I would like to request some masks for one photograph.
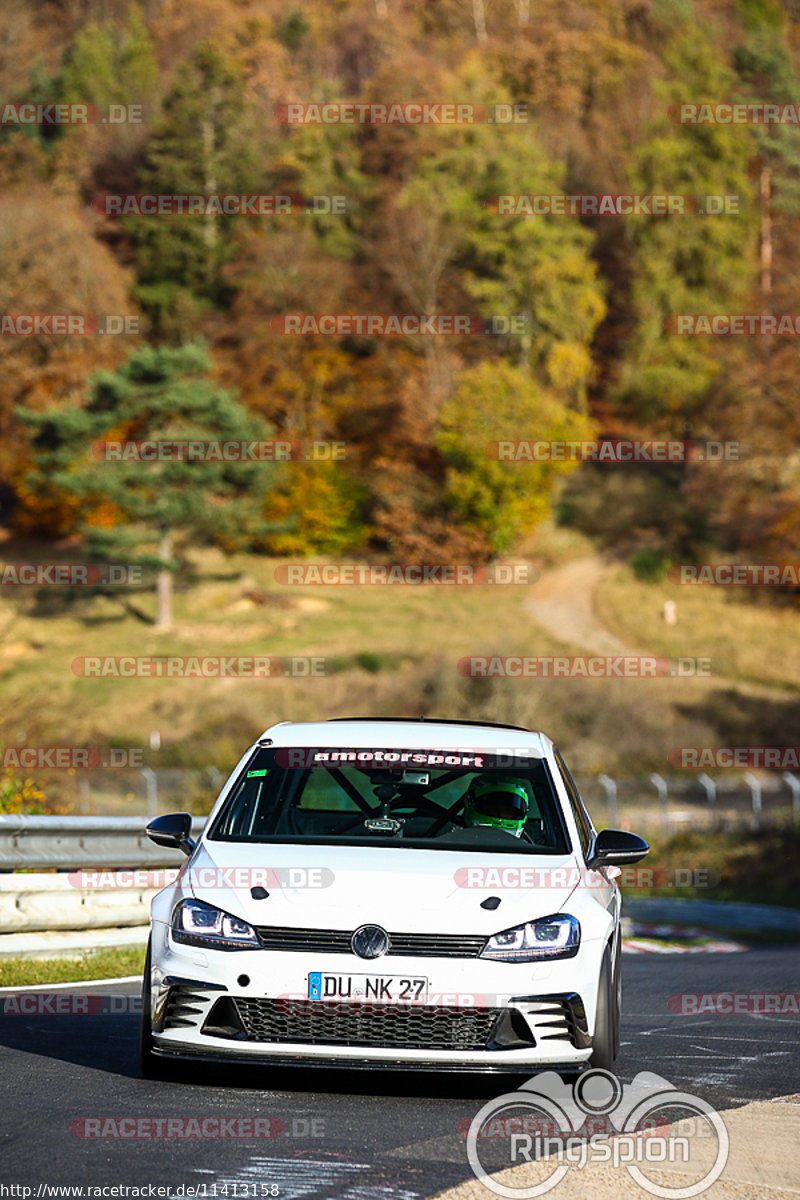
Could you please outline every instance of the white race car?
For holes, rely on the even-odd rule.
[[[453,721],[348,719],[273,725],[248,749],[226,783],[195,845],[188,812],[159,816],[146,827],[152,840],[189,855],[175,881],[155,896],[143,988],[140,1058],[143,1074],[156,1075],[167,1060],[200,1059],[254,1063],[512,1072],[611,1066],[618,1050],[621,994],[619,866],[640,861],[650,848],[633,833],[611,830],[596,833],[565,763],[547,736],[515,727]]]

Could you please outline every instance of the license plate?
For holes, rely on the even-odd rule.
[[[420,977],[358,975],[343,975],[319,972],[310,972],[308,978],[308,998],[314,1000],[339,999],[358,1001],[368,1000],[390,1002],[402,1001],[411,1002],[424,1000],[428,990],[428,979]]]

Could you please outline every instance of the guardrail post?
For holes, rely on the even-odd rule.
[[[789,772],[784,772],[782,778],[789,786],[792,792],[793,824],[795,828],[800,827],[800,779],[796,776]]]
[[[713,832],[717,827],[716,798],[716,783],[706,772],[698,776],[698,781],[705,791],[709,809],[710,819],[710,827]]]
[[[744,777],[745,781],[751,789],[753,813],[753,831],[757,833],[761,831],[762,795],[761,782],[751,773],[747,773]]]
[[[149,818],[158,816],[157,776],[154,770],[148,766],[144,766],[140,772],[145,779],[147,788],[147,814]]]
[[[598,775],[598,781],[604,789],[609,807],[610,826],[614,829],[617,825],[617,785],[615,780],[605,774]]]
[[[668,837],[669,833],[668,792],[667,784],[663,777],[657,773],[653,773],[649,777],[650,782],[657,788],[661,811],[663,831]]]

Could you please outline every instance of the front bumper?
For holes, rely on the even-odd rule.
[[[586,965],[591,951],[583,947],[576,958],[545,963],[509,964],[476,959],[393,959],[390,970],[394,975],[426,976],[429,980],[428,1000],[416,1004],[308,1000],[307,982],[309,970],[344,974],[363,971],[365,961],[340,955],[312,955],[260,950],[229,952],[197,949],[172,942],[167,925],[154,921],[151,990],[154,1052],[162,1056],[283,1065],[407,1068],[493,1072],[549,1068],[579,1069],[590,1056],[597,972]]]

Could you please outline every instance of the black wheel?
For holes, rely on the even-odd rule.
[[[139,1066],[141,1075],[146,1078],[158,1078],[162,1076],[163,1072],[160,1061],[153,1053],[153,1046],[151,1016],[151,940],[148,941],[143,977],[138,1049]]]
[[[590,1067],[611,1070],[616,1056],[616,1029],[618,1014],[612,969],[610,948],[606,947],[603,956],[598,985],[597,1009],[590,1061]]]

